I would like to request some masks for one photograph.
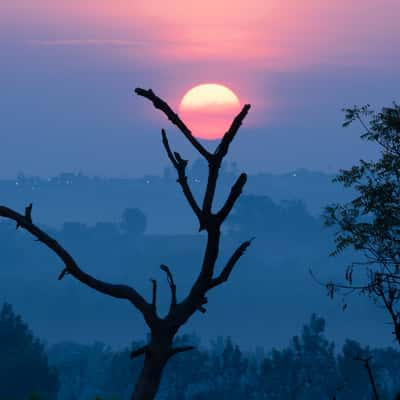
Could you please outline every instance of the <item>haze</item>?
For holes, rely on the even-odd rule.
[[[362,126],[355,124],[343,129],[343,108],[370,103],[375,110],[399,100],[400,40],[400,0],[249,0],[245,1],[57,0],[0,0],[0,205],[25,213],[23,218],[2,207],[0,213],[14,222],[0,220],[0,303],[9,302],[37,336],[52,345],[67,342],[90,344],[97,340],[119,349],[149,333],[141,315],[128,303],[102,295],[73,279],[73,269],[62,275],[64,267],[44,245],[47,239],[37,242],[22,229],[15,229],[15,220],[24,228],[31,228],[30,219],[73,254],[83,271],[110,282],[132,285],[150,302],[155,278],[159,282],[157,300],[162,316],[168,307],[171,292],[159,266],[165,263],[174,272],[178,304],[190,290],[203,260],[205,232],[197,230],[201,224],[218,241],[220,231],[215,221],[223,221],[220,247],[213,244],[207,252],[210,262],[218,258],[213,277],[221,270],[240,242],[255,237],[228,279],[202,303],[204,293],[196,291],[195,314],[179,333],[195,332],[204,343],[228,335],[244,349],[285,347],[314,313],[326,320],[328,337],[339,347],[349,338],[370,346],[394,345],[389,315],[366,296],[326,297],[326,286],[311,278],[310,269],[321,282],[344,281],[345,266],[361,258],[354,250],[330,258],[334,245],[333,230],[324,226],[321,214],[328,203],[349,201],[355,193],[331,181],[339,170],[378,156],[378,146],[361,140]],[[201,150],[209,166],[165,117],[149,103],[151,92],[134,88],[151,89],[177,111],[185,92],[202,83],[218,83],[231,89],[239,98],[220,107],[222,113],[252,105],[223,162]],[[204,104],[186,108],[186,115],[208,125],[210,115],[198,113]],[[213,195],[212,178],[219,177],[213,206],[207,202]],[[199,141],[208,149],[216,147],[217,141]],[[167,131],[171,152],[166,139],[161,143],[161,128]],[[222,210],[216,220],[209,214],[220,206]],[[220,217],[236,203],[226,220]],[[208,168],[215,169],[207,186]],[[173,294],[175,287],[167,274]],[[226,154],[223,144],[218,154]],[[210,191],[203,201],[205,187]],[[73,398],[62,395],[59,400]]]

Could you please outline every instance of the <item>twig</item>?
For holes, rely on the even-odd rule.
[[[202,156],[209,160],[211,155],[197,140],[192,133],[182,121],[179,117],[170,107],[166,102],[154,94],[154,93],[151,89],[147,90],[140,88],[136,88],[135,93],[140,96],[145,97],[153,103],[154,107],[162,111],[167,117],[183,134]]]
[[[229,147],[241,125],[243,121],[251,107],[250,104],[245,104],[240,113],[236,116],[231,125],[229,129],[225,134],[222,139],[214,154],[221,160],[224,158],[228,151]]]
[[[193,350],[197,347],[193,346],[182,346],[180,347],[176,347],[171,349],[170,354],[169,356],[171,357],[179,353],[180,353]]]
[[[175,168],[177,172],[178,176],[177,182],[181,185],[182,190],[188,202],[199,221],[200,225],[201,225],[202,216],[200,208],[195,200],[191,190],[188,183],[186,175],[186,169],[187,161],[182,159],[179,153],[173,153],[170,147],[166,133],[164,129],[162,131],[162,142],[167,153],[168,157]]]
[[[145,346],[138,348],[140,349],[135,350],[130,353],[130,358],[133,359],[142,355],[148,352],[148,347],[146,344]]]
[[[217,217],[221,225],[231,211],[242,192],[243,188],[246,183],[247,179],[247,175],[243,172],[238,178],[232,187],[229,195],[224,205],[218,213]]]
[[[249,240],[242,243],[235,251],[230,258],[218,277],[211,280],[209,287],[209,289],[213,288],[227,281],[234,267],[238,261],[242,256],[246,250],[250,245],[254,238]]]
[[[171,298],[170,311],[171,311],[175,308],[177,303],[176,292],[176,286],[171,272],[168,266],[161,264],[160,269],[165,272],[167,276],[167,280],[171,291]]]
[[[152,306],[154,311],[156,311],[156,307],[157,293],[157,281],[154,279],[150,279],[150,280],[152,283]]]

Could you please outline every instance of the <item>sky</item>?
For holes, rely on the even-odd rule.
[[[203,83],[220,83],[232,89],[243,103],[250,103],[252,108],[232,148],[229,160],[237,162],[239,169],[250,172],[286,172],[299,168],[332,172],[352,165],[360,158],[371,158],[377,153],[375,148],[360,141],[361,128],[342,129],[343,107],[369,103],[377,109],[399,99],[400,85],[398,78],[400,54],[397,50],[400,39],[400,2],[396,0],[303,0],[192,1],[184,0],[156,1],[146,0],[0,0],[0,178],[11,178],[22,172],[28,175],[53,176],[61,172],[82,172],[89,175],[120,177],[135,177],[147,174],[160,174],[168,163],[161,144],[160,129],[165,128],[175,149],[191,160],[198,157],[181,136],[158,111],[145,100],[134,95],[134,87],[151,88],[177,110],[183,95],[193,86]],[[206,142],[207,147],[215,147],[216,142]]]

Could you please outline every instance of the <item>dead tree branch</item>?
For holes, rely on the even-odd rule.
[[[198,151],[202,155],[208,160],[211,155],[197,140],[175,112],[174,112],[166,102],[154,94],[154,93],[151,89],[147,90],[140,88],[136,88],[135,93],[146,98],[152,102],[155,108],[161,110],[174,125],[178,127],[178,128],[189,141]]]
[[[168,139],[165,131],[163,128],[162,133],[162,141],[168,157],[176,170],[178,175],[178,179],[177,181],[181,186],[183,192],[187,200],[193,211],[197,217],[201,227],[201,212],[200,208],[195,200],[187,180],[186,171],[187,161],[182,159],[179,153],[173,153],[169,145]]]
[[[171,294],[170,312],[171,310],[172,312],[175,308],[177,303],[176,291],[176,287],[172,274],[170,270],[167,265],[161,264],[160,269],[166,273],[167,277],[168,284],[170,288]]]
[[[25,218],[27,222],[32,223],[32,210],[33,204],[31,203],[26,207],[25,208]],[[17,221],[16,225],[16,229],[18,229],[21,225],[19,221]]]
[[[180,327],[197,311],[206,312],[204,305],[208,302],[206,295],[210,289],[227,281],[233,269],[251,243],[251,240],[244,242],[236,249],[219,275],[214,279],[215,266],[218,258],[221,235],[221,225],[228,216],[240,195],[247,180],[246,174],[241,174],[233,186],[229,195],[218,214],[213,213],[213,205],[218,177],[222,162],[229,148],[250,108],[250,105],[245,105],[221,140],[215,152],[211,153],[205,149],[179,117],[164,100],[155,95],[153,91],[137,88],[134,92],[150,101],[154,107],[162,111],[167,117],[182,133],[191,144],[208,163],[208,178],[202,205],[197,204],[189,185],[186,174],[187,160],[183,159],[179,153],[171,150],[166,133],[162,129],[162,141],[168,157],[178,174],[178,180],[186,199],[199,221],[201,230],[206,229],[207,242],[199,273],[188,295],[178,304],[176,293],[176,285],[171,270],[163,264],[159,267],[165,272],[171,293],[171,301],[169,313],[163,318],[157,316],[157,281],[152,278],[152,299],[150,304],[132,287],[122,284],[113,284],[99,280],[80,269],[70,254],[56,241],[32,222],[32,204],[25,208],[25,215],[0,205],[0,216],[15,221],[17,228],[22,228],[32,234],[36,240],[45,244],[65,264],[58,278],[60,281],[68,274],[87,286],[106,295],[130,301],[142,314],[150,330],[150,340],[146,345],[131,352],[131,359],[144,354],[144,362],[132,396],[133,400],[151,400],[155,398],[161,381],[162,373],[169,358],[176,354],[194,349],[194,346],[186,346],[174,347],[174,338]]]
[[[210,215],[212,211],[212,205],[215,193],[218,176],[222,162],[228,151],[229,147],[242,123],[250,108],[250,104],[246,104],[243,108],[241,112],[237,115],[232,123],[230,129],[225,134],[221,140],[220,143],[210,159],[208,159],[209,167],[209,175],[205,194],[203,204],[203,212]],[[246,181],[241,175],[238,180],[237,184],[242,184],[242,189]]]
[[[225,157],[228,151],[229,147],[241,125],[243,121],[251,107],[249,104],[245,104],[240,113],[236,116],[231,125],[229,129],[225,134],[216,150],[214,154],[221,160]]]
[[[169,356],[171,357],[179,353],[180,353],[193,350],[195,349],[195,346],[182,346],[180,347],[176,347],[171,349],[170,354]]]
[[[147,345],[144,346],[139,348],[140,349],[135,350],[130,353],[130,358],[133,359],[140,356],[145,354],[149,350]]]
[[[151,302],[154,312],[156,312],[156,310],[157,304],[156,306],[157,300],[157,281],[154,279],[150,279],[150,280],[152,284],[152,304]]]
[[[162,141],[167,154],[178,174],[178,180],[189,204],[200,221],[200,230],[207,229],[207,243],[200,271],[198,276],[186,298],[176,306],[176,312],[170,316],[175,324],[183,325],[195,311],[206,312],[204,306],[207,302],[206,296],[207,291],[227,280],[235,265],[252,241],[244,242],[234,253],[221,273],[219,277],[213,279],[214,271],[219,251],[219,245],[221,234],[220,229],[221,225],[228,216],[242,191],[247,179],[246,174],[241,174],[233,186],[229,195],[222,208],[217,214],[213,214],[213,205],[219,172],[223,159],[226,155],[230,146],[251,106],[246,104],[234,119],[230,127],[221,140],[214,153],[209,153],[198,141],[187,127],[165,101],[158,97],[150,90],[136,88],[135,93],[151,101],[154,107],[162,111],[174,125],[176,125],[193,146],[208,162],[208,177],[201,208],[195,200],[188,184],[185,170],[187,163],[178,153],[171,150],[166,133],[162,129]]]
[[[71,255],[54,239],[34,224],[33,225],[30,210],[23,215],[5,206],[0,206],[0,216],[15,221],[19,226],[30,233],[41,242],[45,244],[48,248],[58,256],[60,260],[64,263],[65,267],[58,279],[62,279],[67,273],[71,275],[76,279],[87,286],[97,291],[115,298],[124,299],[129,300],[143,315],[148,324],[153,325],[158,318],[154,313],[150,304],[133,288],[129,286],[121,284],[112,284],[97,279],[81,270]]]
[[[247,175],[244,173],[242,173],[232,187],[231,191],[226,202],[217,215],[220,224],[222,224],[231,211],[242,192],[243,188],[247,181]]]
[[[211,289],[227,281],[233,269],[238,261],[242,256],[249,246],[254,238],[249,240],[242,243],[235,251],[230,258],[218,277],[211,280],[210,284],[209,289]]]
[[[58,280],[62,280],[63,279],[65,275],[69,274],[68,269],[66,268],[64,268],[60,274],[58,278]]]

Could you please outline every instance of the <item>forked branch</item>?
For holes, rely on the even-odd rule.
[[[211,289],[225,282],[229,279],[231,273],[236,264],[250,245],[254,238],[244,242],[237,248],[228,261],[226,265],[222,270],[219,276],[211,280],[209,287]]]
[[[139,95],[146,98],[152,102],[154,107],[162,111],[180,130],[193,146],[208,162],[208,177],[202,204],[200,206],[195,200],[188,184],[185,170],[187,163],[177,152],[173,152],[169,144],[166,133],[162,129],[162,141],[168,157],[178,174],[178,181],[190,206],[200,221],[200,230],[207,229],[207,243],[201,268],[199,274],[186,298],[174,308],[176,301],[176,286],[167,267],[161,268],[166,272],[172,295],[170,314],[173,308],[175,312],[173,318],[180,325],[184,324],[197,310],[203,313],[207,311],[204,306],[207,302],[206,294],[208,290],[226,281],[229,277],[234,267],[252,241],[246,241],[235,251],[218,277],[213,279],[215,265],[218,257],[221,232],[221,225],[230,213],[240,195],[247,180],[246,174],[241,174],[233,186],[226,201],[218,213],[213,213],[213,205],[220,168],[223,160],[228,150],[251,106],[246,104],[241,111],[234,119],[229,129],[221,140],[216,150],[212,153],[208,152],[198,141],[191,132],[166,102],[154,94],[152,90],[138,88],[134,91]]]
[[[188,202],[199,221],[201,226],[201,211],[195,199],[189,186],[186,174],[186,169],[187,163],[185,159],[184,161],[178,153],[173,153],[170,147],[166,133],[164,129],[162,131],[162,141],[168,157],[176,170],[178,175],[178,179],[177,181],[181,186],[183,192]]]
[[[208,161],[209,167],[209,172],[207,184],[203,202],[203,212],[208,215],[212,213],[212,206],[215,194],[216,186],[219,172],[223,159],[227,153],[230,145],[248,112],[250,108],[250,105],[246,104],[240,113],[236,116],[231,125],[229,130],[225,134],[221,140],[217,148]],[[236,183],[243,185],[244,186],[246,179],[241,175]],[[227,214],[223,217],[226,218]],[[232,205],[233,207],[234,201]]]

